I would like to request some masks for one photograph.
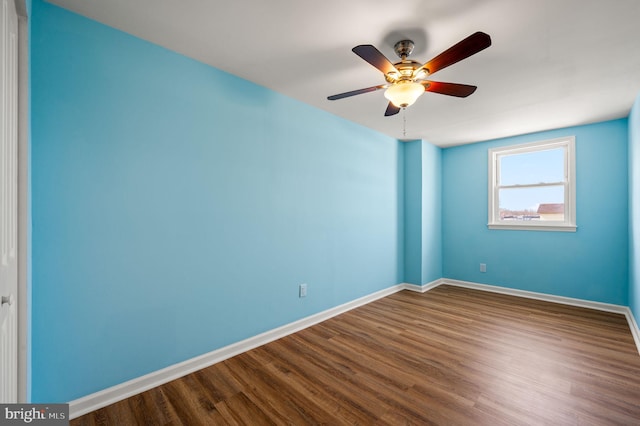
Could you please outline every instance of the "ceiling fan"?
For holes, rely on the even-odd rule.
[[[384,73],[387,83],[366,88],[329,96],[327,100],[335,100],[370,92],[385,89],[385,97],[390,101],[385,112],[385,116],[391,116],[397,114],[401,108],[405,108],[413,104],[424,91],[459,97],[467,97],[475,91],[478,87],[464,84],[431,81],[426,79],[436,72],[471,56],[492,45],[490,36],[482,32],[477,32],[459,42],[424,64],[408,59],[414,48],[414,43],[410,40],[402,40],[395,44],[394,51],[402,59],[393,65],[374,45],[358,45],[351,50],[366,61]]]

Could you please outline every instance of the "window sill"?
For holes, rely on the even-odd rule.
[[[490,223],[487,225],[489,229],[502,230],[513,230],[536,231],[566,232],[577,232],[577,225],[555,224],[543,224],[538,225],[528,224],[521,224]]]

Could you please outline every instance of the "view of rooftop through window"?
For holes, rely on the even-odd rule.
[[[565,181],[565,149],[561,147],[551,149],[524,153],[505,155],[500,157],[499,174],[499,207],[501,220],[543,220],[564,221]]]

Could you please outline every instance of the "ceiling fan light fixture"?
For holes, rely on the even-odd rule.
[[[391,103],[400,108],[405,108],[413,104],[425,90],[425,88],[422,84],[411,81],[401,81],[387,88],[384,95]]]
[[[422,68],[421,68],[413,72],[415,73],[414,77],[414,80],[422,80],[426,79],[428,75],[428,71],[426,69]]]

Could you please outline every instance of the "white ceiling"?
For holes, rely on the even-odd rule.
[[[442,147],[555,128],[600,121],[627,116],[635,97],[640,91],[640,0],[320,0],[51,0],[55,4],[188,56],[286,95],[399,139],[424,139]],[[383,117],[387,103],[382,90],[336,101],[327,101],[326,96],[385,83],[383,74],[350,51],[357,44],[373,44],[394,63],[393,43],[404,38],[412,38],[417,44],[411,58],[423,63],[477,30],[492,36],[492,47],[433,75],[432,80],[478,85],[478,90],[466,100],[427,92],[413,106],[393,117]],[[404,118],[406,122],[406,137],[403,133]]]

